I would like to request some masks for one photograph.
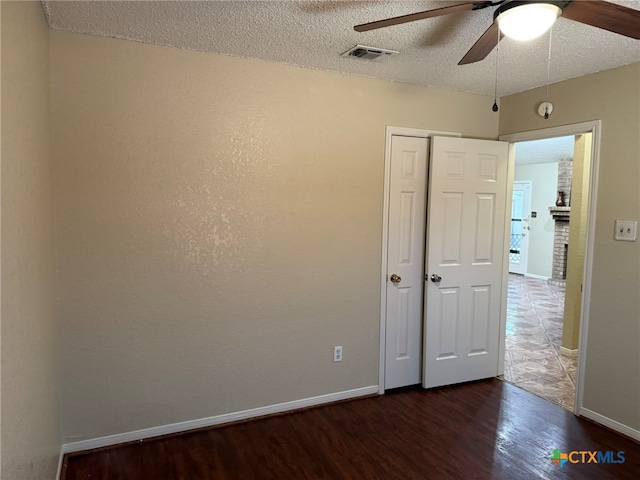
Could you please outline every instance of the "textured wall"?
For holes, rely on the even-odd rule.
[[[1,2],[2,25],[1,40],[1,244],[1,359],[2,449],[1,478],[9,480],[54,479],[60,450],[60,432],[55,323],[55,269],[53,193],[53,173],[50,157],[50,113],[48,42],[48,31],[40,2]]]
[[[458,131],[469,137],[496,138],[498,122],[489,98],[262,62],[52,31],[53,149],[59,181],[57,190],[65,442],[198,418],[377,384],[379,343],[379,295],[385,125]],[[344,345],[344,362],[332,363],[333,345]]]
[[[639,220],[640,203],[640,108],[640,62],[627,66],[552,85],[549,96],[554,104],[554,114],[546,121],[536,114],[537,105],[545,98],[545,89],[537,89],[502,98],[500,121],[500,134],[506,134],[597,119],[602,119],[602,134],[596,218],[588,342],[584,389],[584,407],[636,429],[640,429],[640,294],[640,242],[617,242],[613,240],[614,220]]]
[[[515,166],[514,179],[524,181],[528,180],[532,182],[531,203],[531,211],[537,211],[537,217],[530,220],[529,245],[527,273],[551,278],[554,235],[554,221],[549,212],[549,207],[555,204],[557,192],[557,182],[558,162]]]

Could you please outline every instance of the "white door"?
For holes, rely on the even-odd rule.
[[[508,143],[502,142],[442,137],[433,137],[432,142],[427,231],[425,325],[425,341],[423,386],[427,388],[458,383],[496,376],[498,372],[503,268],[505,260],[505,228]]]
[[[424,248],[428,138],[405,137],[393,135],[391,141],[391,156],[388,241],[386,305],[385,374],[384,384],[385,390],[420,383],[421,376],[422,330]]]
[[[528,247],[529,241],[530,225],[531,181],[515,181],[513,184],[513,191],[511,207],[511,220],[510,233],[509,256],[509,272],[524,275],[527,269]]]

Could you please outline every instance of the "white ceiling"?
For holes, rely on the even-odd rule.
[[[492,95],[495,89],[496,50],[481,62],[460,67],[456,64],[492,22],[493,8],[448,15],[363,33],[354,32],[353,25],[399,15],[460,3],[465,1],[219,1],[99,1],[43,1],[51,28],[175,47],[258,59],[427,86]],[[551,83],[640,61],[640,42],[620,35],[560,18],[553,27],[551,47],[552,54]],[[498,97],[546,85],[549,36],[524,44],[506,38],[500,43]],[[398,50],[400,54],[380,62],[341,57],[340,54],[357,44]],[[616,3],[640,10],[639,0],[612,0]]]
[[[515,152],[515,165],[524,165],[559,162],[562,159],[573,158],[575,138],[574,136],[567,136],[563,137],[553,138],[539,140],[520,142],[516,143]]]

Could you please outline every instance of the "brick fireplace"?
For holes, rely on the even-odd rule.
[[[570,206],[550,207],[549,210],[555,221],[553,253],[552,272],[552,276],[549,282],[556,285],[564,286],[566,278],[566,270],[568,254],[569,234]]]
[[[549,208],[550,213],[555,221],[552,272],[552,276],[549,282],[555,285],[564,286],[566,279],[569,239],[570,204],[571,198],[571,190],[573,159],[560,159],[558,166],[558,191],[563,192],[566,206],[553,206]]]

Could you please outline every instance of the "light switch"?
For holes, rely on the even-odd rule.
[[[624,241],[630,241],[635,242],[637,238],[637,221],[615,221],[615,240]]]

